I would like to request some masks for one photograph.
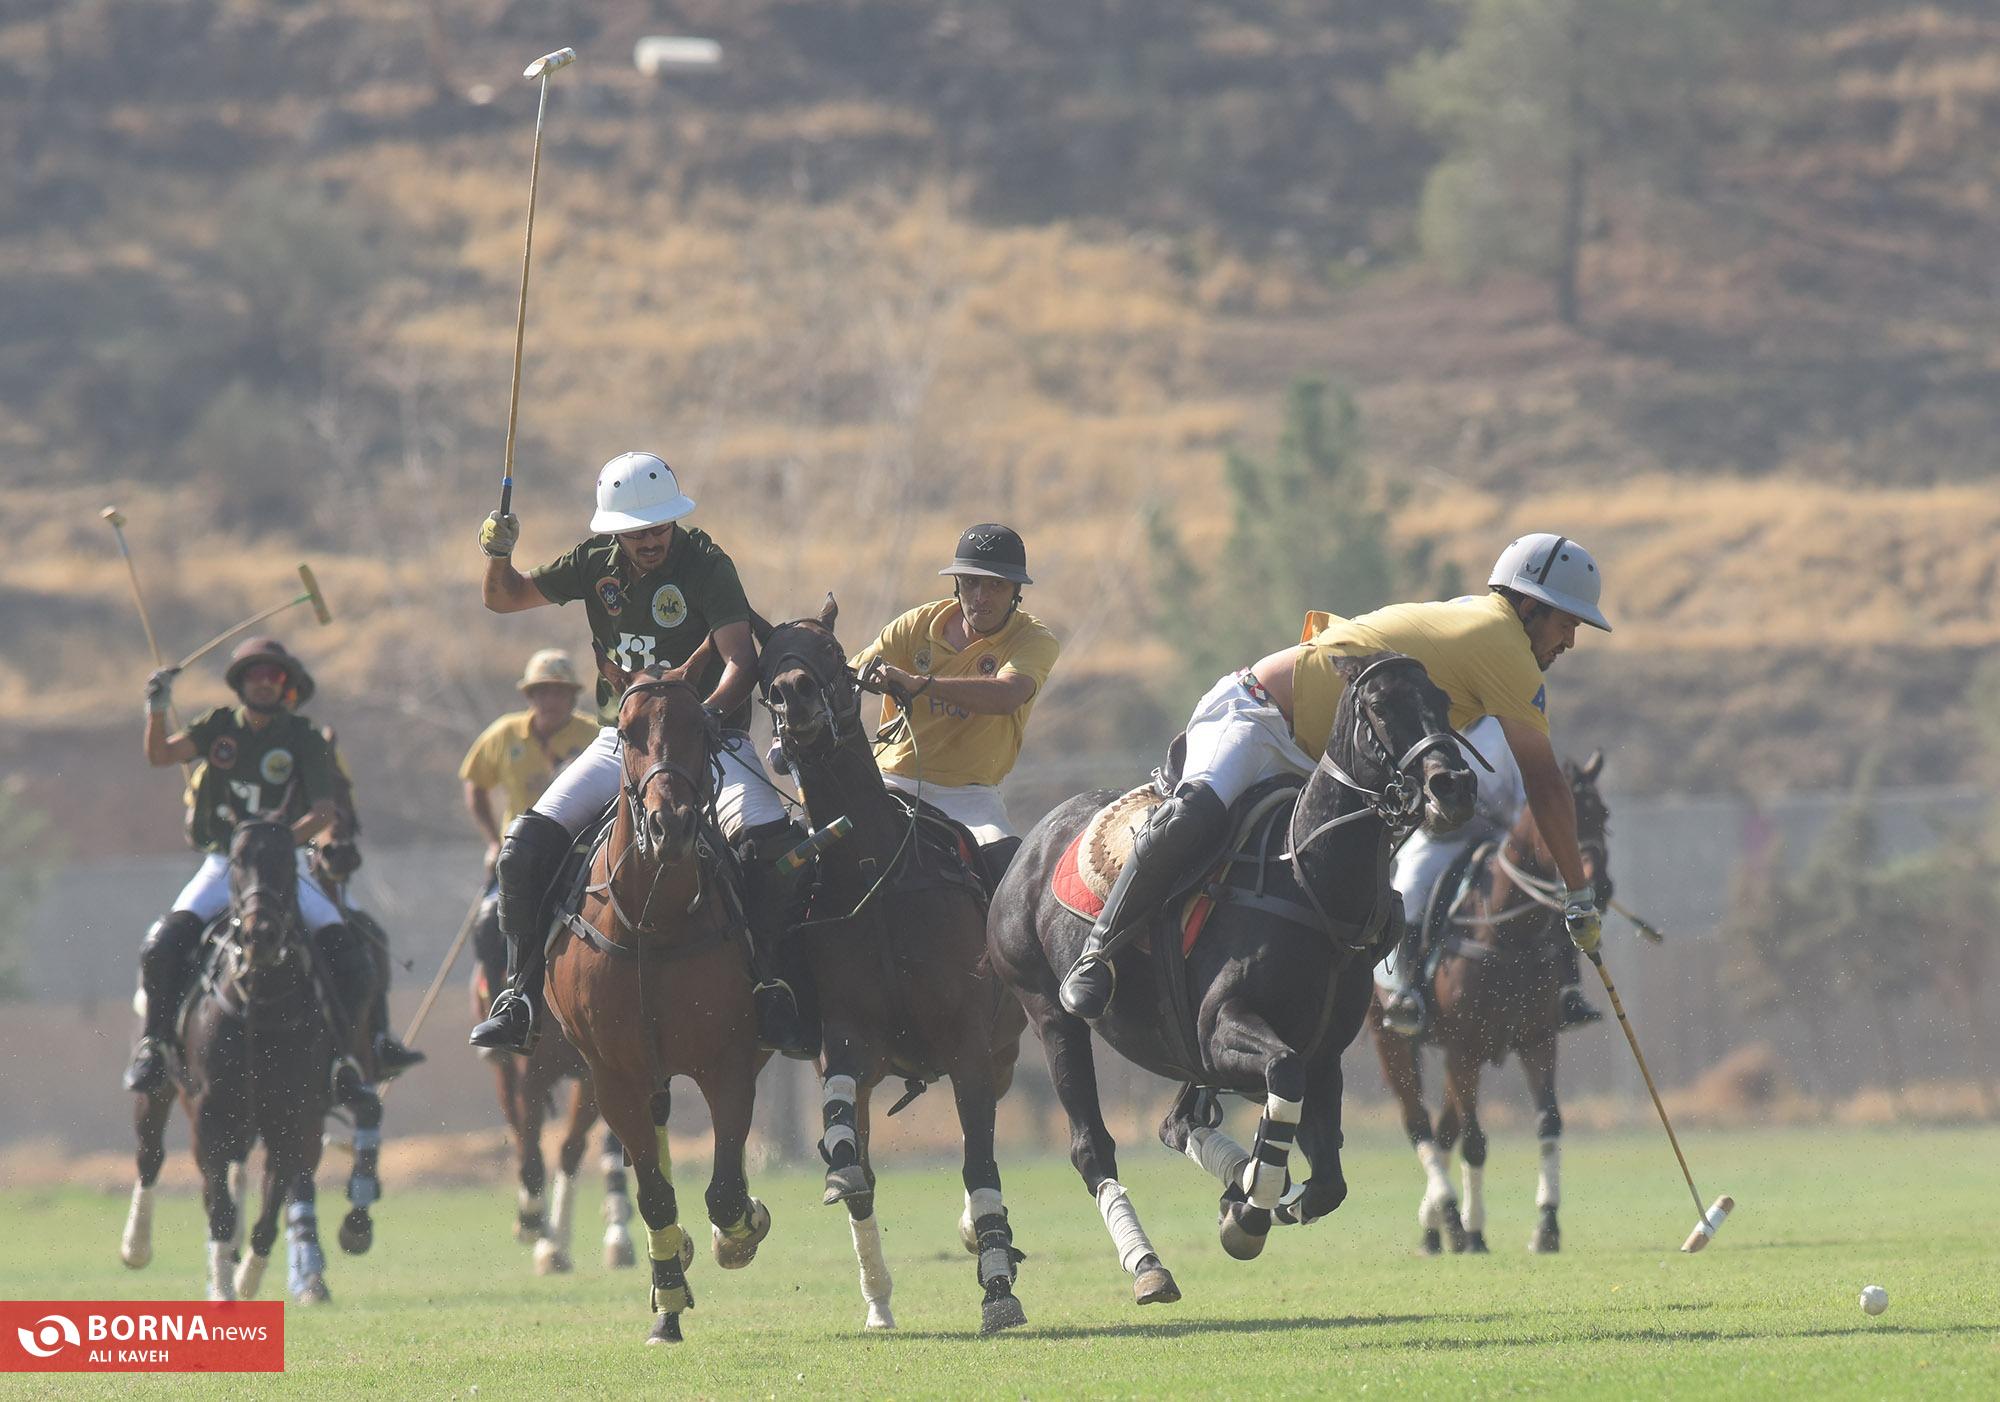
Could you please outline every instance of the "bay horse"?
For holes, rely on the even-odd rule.
[[[329,1300],[317,1230],[315,1177],[321,1154],[321,1128],[331,1104],[330,1071],[335,1050],[309,934],[303,928],[297,905],[298,864],[291,829],[278,821],[254,820],[238,824],[229,847],[231,915],[219,925],[208,967],[184,1017],[183,1054],[172,1079],[190,1123],[209,1229],[207,1289],[210,1300],[249,1298],[259,1289],[277,1233],[277,1215],[288,1203],[289,1289],[299,1304]],[[164,1159],[162,1133],[174,1098],[171,1093],[135,1096],[139,1171],[120,1255],[137,1269],[151,1261],[152,1188]],[[371,1206],[380,1187],[373,1177],[373,1151],[379,1141],[379,1100],[355,1105],[358,1144],[370,1157],[349,1180],[350,1209],[339,1232],[343,1249],[358,1255],[372,1244]],[[240,1257],[243,1163],[259,1140],[264,1147],[260,1212],[249,1233],[250,1255]]]
[[[515,1151],[518,1184],[515,1240],[533,1246],[537,1274],[564,1274],[573,1268],[570,1250],[577,1174],[599,1111],[585,1061],[564,1036],[544,1035],[526,1059],[501,1051],[487,1056],[494,1067],[497,1093]],[[603,1260],[607,1270],[634,1266],[635,1254],[628,1226],[632,1212],[621,1146],[615,1134],[606,1131],[599,1161],[605,1176]],[[556,1090],[565,1081],[572,1083],[571,1099],[559,1145],[557,1174],[552,1192],[540,1140],[546,1116],[555,1108]],[[483,1018],[493,999],[484,966],[475,962],[470,987],[473,1020]]]
[[[1335,1210],[1347,1195],[1340,1164],[1343,1052],[1363,1023],[1376,953],[1396,936],[1400,909],[1387,877],[1392,840],[1419,822],[1447,832],[1469,819],[1476,790],[1449,726],[1447,698],[1412,657],[1381,654],[1336,662],[1345,681],[1325,754],[1297,794],[1248,829],[1261,849],[1254,892],[1205,887],[1217,901],[1183,963],[1186,1014],[1160,957],[1136,940],[1115,956],[1117,997],[1093,1028],[1113,1050],[1148,1071],[1186,1085],[1159,1129],[1163,1143],[1197,1162],[1226,1185],[1219,1218],[1222,1245],[1237,1260],[1260,1254],[1273,1219],[1307,1224]],[[992,961],[1037,1027],[1071,1131],[1071,1158],[1108,1228],[1139,1305],[1179,1300],[1181,1294],[1118,1180],[1115,1146],[1100,1109],[1090,1024],[1062,1009],[1058,982],[1082,948],[1092,922],[1064,907],[1051,888],[1060,858],[1117,791],[1101,790],[1068,799],[1037,824],[996,892],[987,930]],[[1264,1105],[1255,1142],[1247,1151],[1221,1131],[1218,1092],[1242,1095]],[[1302,1188],[1286,1190],[1289,1155],[1295,1137],[1312,1170]],[[1162,915],[1152,921],[1151,940],[1181,950],[1180,922]]]
[[[1381,1024],[1382,992],[1371,1002],[1369,1021],[1386,1082],[1401,1105],[1404,1126],[1426,1176],[1418,1213],[1424,1252],[1486,1252],[1483,1176],[1489,1142],[1477,1116],[1482,1064],[1499,1065],[1510,1051],[1518,1056],[1536,1112],[1541,1161],[1536,1200],[1538,1219],[1527,1248],[1540,1254],[1559,1251],[1561,1117],[1556,1088],[1557,1038],[1561,1023],[1560,989],[1576,979],[1576,956],[1562,923],[1562,880],[1530,809],[1525,806],[1509,830],[1474,854],[1470,872],[1459,862],[1440,875],[1438,890],[1424,901],[1426,913],[1438,908],[1446,944],[1426,990],[1435,1014],[1424,1039],[1444,1052],[1444,1101],[1434,1127],[1423,1097],[1420,1041],[1394,1033]],[[1604,757],[1599,750],[1580,765],[1566,762],[1585,873],[1597,889],[1600,905],[1609,901],[1608,810],[1597,784]],[[1464,1203],[1452,1193],[1447,1167],[1454,1143],[1461,1148]]]
[[[680,1316],[695,1304],[686,1276],[695,1248],[679,1219],[668,1148],[669,1078],[680,1074],[694,1081],[711,1111],[714,1153],[706,1201],[715,1259],[726,1270],[747,1266],[771,1228],[770,1212],[749,1194],[744,1158],[759,1070],[768,1056],[757,1044],[739,904],[714,808],[718,785],[717,734],[702,706],[703,695],[678,672],[652,668],[616,676],[623,693],[618,719],[624,776],[607,837],[592,856],[585,900],[577,917],[554,927],[547,964],[547,1004],[561,1031],[584,1057],[603,1117],[631,1159],[641,1213],[649,1230],[653,1322],[648,1344],[681,1342]]]
[[[818,617],[779,624],[761,641],[760,680],[782,746],[817,830],[847,819],[852,831],[821,858],[812,916],[800,933],[820,1009],[826,1204],[847,1208],[870,1329],[893,1329],[892,1278],[881,1247],[870,1142],[870,1093],[891,1072],[905,1079],[911,1095],[942,1076],[950,1079],[963,1140],[961,1242],[977,1259],[982,1334],[1027,1322],[1013,1289],[1017,1263],[994,1150],[996,1105],[1010,1085],[1025,1021],[1019,1005],[985,964],[985,895],[970,867],[928,851],[918,838],[918,813],[889,795],[870,745],[856,680],[833,631],[838,607],[831,594]]]

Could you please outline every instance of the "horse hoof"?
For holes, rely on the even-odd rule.
[[[1443,1224],[1449,1240],[1451,1251],[1455,1254],[1463,1253],[1468,1247],[1468,1235],[1464,1228],[1457,1201],[1446,1201],[1443,1207]]]
[[[534,1268],[537,1275],[567,1274],[574,1268],[570,1255],[552,1240],[544,1239],[537,1243],[534,1252]]]
[[[1426,1228],[1423,1234],[1421,1248],[1424,1255],[1435,1256],[1442,1254],[1442,1237],[1440,1231],[1434,1228]]]
[[[982,1301],[981,1335],[986,1335],[1027,1324],[1026,1315],[1017,1297],[1010,1293]]]
[[[630,1268],[636,1264],[635,1248],[630,1236],[621,1230],[615,1230],[606,1234],[603,1249],[603,1263],[605,1268],[612,1270]]]
[[[753,1261],[762,1242],[767,1238],[771,1229],[771,1214],[764,1204],[752,1197],[748,1211],[748,1231],[736,1236],[712,1225],[712,1255],[722,1269],[741,1269]]]
[[[1270,1210],[1226,1201],[1218,1219],[1221,1243],[1226,1253],[1234,1259],[1244,1261],[1256,1259],[1265,1247],[1272,1220]]]
[[[269,1255],[258,1255],[253,1253],[240,1260],[235,1273],[235,1288],[239,1299],[248,1300],[256,1297],[269,1260]]]
[[[1548,1232],[1538,1229],[1531,1238],[1527,1246],[1530,1252],[1536,1254],[1560,1254],[1560,1238],[1558,1233]]]
[[[1134,1279],[1134,1293],[1135,1303],[1142,1306],[1155,1303],[1176,1303],[1183,1297],[1174,1279],[1162,1263],[1155,1260],[1150,1266],[1142,1264]]]
[[[296,1303],[305,1306],[330,1303],[331,1299],[330,1291],[321,1277],[312,1277],[296,1294]]]
[[[1482,1231],[1469,1231],[1467,1250],[1472,1254],[1489,1254],[1489,1248]]]
[[[822,1205],[834,1205],[872,1192],[863,1167],[858,1163],[828,1171],[825,1181],[826,1185]]]
[[[365,1209],[352,1208],[344,1216],[337,1234],[340,1247],[348,1255],[363,1255],[371,1248],[374,1230],[372,1220]]]
[[[891,1331],[897,1329],[897,1323],[888,1305],[870,1302],[864,1328],[871,1331]]]
[[[653,1326],[646,1340],[647,1345],[676,1344],[683,1342],[683,1337],[677,1313],[662,1312],[656,1315]]]

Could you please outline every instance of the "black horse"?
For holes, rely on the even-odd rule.
[[[1284,797],[1251,837],[1265,852],[1250,892],[1208,886],[1218,902],[1183,965],[1184,989],[1164,961],[1135,943],[1116,955],[1117,998],[1094,1027],[1110,1046],[1138,1066],[1187,1084],[1160,1128],[1161,1138],[1225,1182],[1220,1226],[1224,1248],[1240,1260],[1258,1255],[1273,1219],[1307,1223],[1336,1209],[1348,1191],[1340,1169],[1341,1054],[1361,1028],[1372,987],[1371,964],[1397,933],[1399,906],[1387,878],[1392,842],[1419,822],[1449,832],[1471,817],[1474,779],[1451,740],[1447,699],[1413,658],[1387,654],[1338,662],[1345,682],[1325,756],[1293,800]],[[1141,1304],[1179,1299],[1179,1289],[1157,1255],[1116,1175],[1115,1146],[1100,1113],[1090,1025],[1061,1008],[1057,982],[1081,949],[1091,923],[1057,902],[1050,880],[1061,856],[1114,791],[1097,791],[1065,801],[1034,828],[994,897],[987,930],[992,964],[1018,995],[1042,1040],[1055,1087],[1072,1127],[1072,1160],[1097,1203]],[[1240,1093],[1265,1105],[1255,1145],[1246,1151],[1221,1132],[1216,1092]],[[1313,1171],[1302,1190],[1287,1191],[1287,1161],[1294,1134]],[[1179,929],[1160,918],[1151,937],[1179,949]]]

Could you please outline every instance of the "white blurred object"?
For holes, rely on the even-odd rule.
[[[1885,1288],[1872,1284],[1864,1287],[1860,1293],[1859,1302],[1862,1309],[1871,1316],[1882,1314],[1888,1308],[1888,1298]]]
[[[665,70],[714,69],[722,60],[722,46],[712,39],[686,36],[645,36],[636,41],[633,55],[636,68],[647,77],[657,77]]]

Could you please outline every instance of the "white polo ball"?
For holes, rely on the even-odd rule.
[[[1886,1290],[1880,1286],[1871,1284],[1864,1287],[1860,1293],[1859,1302],[1862,1309],[1871,1316],[1882,1314],[1888,1308],[1888,1296]]]

